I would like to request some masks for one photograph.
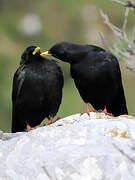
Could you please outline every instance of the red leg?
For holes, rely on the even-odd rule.
[[[27,131],[33,130],[32,129],[32,127],[28,124],[27,123],[26,130]]]
[[[90,103],[86,103],[86,111],[87,113],[92,112],[94,111],[90,109],[89,104]]]
[[[44,125],[49,125],[56,122],[56,121],[60,119],[60,118],[53,119],[49,118],[48,119],[48,123]]]
[[[46,125],[49,125],[53,123],[53,120],[50,118],[48,118],[48,124]]]
[[[112,113],[108,113],[107,110],[106,105],[104,109],[102,112],[110,116],[112,116]]]
[[[106,105],[103,111],[101,112],[106,113],[107,113]]]
[[[86,112],[82,112],[81,115],[87,113],[89,116],[89,112],[96,112],[94,110],[90,109],[89,104],[90,103],[86,103]]]

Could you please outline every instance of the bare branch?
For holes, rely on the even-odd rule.
[[[110,0],[113,2],[117,3],[126,7],[127,5],[127,4],[121,1],[117,0]]]
[[[111,0],[111,1],[121,5],[125,7],[131,8],[135,10],[135,2],[132,0],[127,0],[127,3],[121,2],[123,1],[115,0]]]
[[[101,10],[100,9],[100,13],[103,19],[105,24],[110,28],[116,37],[117,38],[117,42],[113,47],[108,49],[115,54],[117,58],[118,57],[122,57],[122,58],[125,62],[128,68],[129,69],[135,72],[135,37],[135,28],[133,28],[132,35],[131,39],[129,39],[128,34],[127,36],[126,29],[128,20],[129,8],[126,8],[124,17],[123,24],[122,28],[119,28],[111,23],[108,16]],[[127,44],[127,49],[122,48],[124,47],[119,47],[118,44],[118,42],[122,42],[121,41]],[[118,1],[116,0],[112,0],[116,2]],[[103,40],[103,37],[102,38]]]
[[[112,30],[114,34],[120,38],[122,38],[121,33],[122,35],[122,30],[117,27],[111,23],[110,24],[109,17],[101,10],[100,9],[100,13],[103,18],[105,25],[106,23],[108,27]]]
[[[126,6],[127,7],[135,9],[135,2],[130,0],[128,0],[128,2]]]
[[[130,8],[128,7],[132,7],[135,11],[135,0],[134,2],[130,0],[130,1],[127,0],[127,4],[119,0],[110,0],[113,2],[117,2],[115,3],[120,4],[125,7],[126,7],[125,12],[124,18],[123,21],[123,26],[120,28],[116,26],[111,23],[108,16],[101,10],[100,13],[103,19],[105,24],[110,28],[116,37],[117,38],[117,42],[112,46],[114,47],[108,47],[108,49],[116,55],[116,57],[120,58],[125,62],[128,69],[134,72],[135,72],[135,27],[133,28],[132,33],[132,37],[129,38],[126,32],[126,30],[128,19],[129,12]],[[127,48],[119,47],[122,46],[117,43],[119,42],[123,42],[119,44],[123,44],[123,43],[127,44]],[[102,37],[100,36],[103,42],[103,40],[103,34]],[[103,44],[105,44],[104,42]]]
[[[129,8],[126,8],[125,13],[125,15],[122,29],[124,33],[125,31],[126,33],[127,20],[129,12]]]

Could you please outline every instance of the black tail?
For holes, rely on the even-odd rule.
[[[13,107],[12,118],[12,130],[11,128],[12,133],[20,132],[25,131],[26,127],[26,123],[23,122],[26,122],[22,120],[20,116],[19,117],[17,113],[14,109]]]
[[[123,88],[122,86],[117,94],[117,97],[116,95],[115,99],[112,104],[107,106],[107,111],[111,113],[115,116],[123,115],[124,114],[128,114],[127,106],[126,105],[126,101]]]

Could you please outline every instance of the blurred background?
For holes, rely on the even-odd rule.
[[[104,24],[99,12],[101,8],[110,18],[111,22],[119,27],[122,26],[125,9],[119,5],[111,2],[108,0],[97,1],[93,0],[79,0],[75,1],[71,0],[23,0],[0,0],[0,129],[9,133],[11,128],[12,110],[11,96],[12,92],[12,82],[13,76],[19,64],[21,54],[27,46],[33,45],[40,46],[42,50],[48,50],[54,43],[62,41],[68,41],[76,43],[88,44],[92,44],[100,46],[104,48],[99,32],[103,33],[107,42],[111,46],[115,40],[114,36],[109,28]],[[58,113],[57,116],[62,117],[77,113],[84,112],[85,106],[70,76],[69,65],[65,63],[59,62],[62,68],[64,73],[65,82],[63,92],[63,100]],[[121,67],[124,86],[129,114],[135,115],[135,108],[134,110],[135,102],[135,74],[126,69],[124,63],[119,59]],[[134,22],[135,15],[132,11],[129,16],[127,30],[130,36],[131,28],[135,25]]]

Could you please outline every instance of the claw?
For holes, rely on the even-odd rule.
[[[106,105],[104,109],[102,112],[106,114],[107,112]]]
[[[32,127],[31,128],[30,124],[27,124],[26,129],[27,133],[28,132],[37,128],[38,128],[38,126]]]
[[[49,123],[45,124],[45,126],[48,125],[55,123],[57,120],[62,119],[59,117],[54,120],[50,118],[48,118],[48,122]]]
[[[107,110],[106,105],[104,109],[105,110],[103,110],[100,112],[107,114],[105,115],[113,116],[112,113],[108,113]]]
[[[50,118],[48,118],[48,124],[46,125],[48,125],[52,124],[53,120]]]

